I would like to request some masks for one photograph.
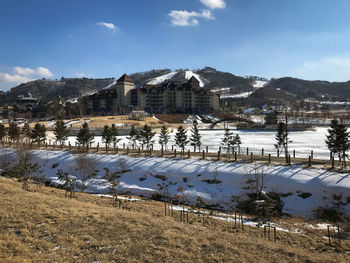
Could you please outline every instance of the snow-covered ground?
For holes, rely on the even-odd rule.
[[[257,88],[261,88],[265,86],[268,82],[266,81],[256,80],[253,84],[252,83],[253,87]]]
[[[235,94],[222,94],[221,93],[220,98],[224,99],[225,98],[247,98],[254,92],[252,91],[250,92],[246,92]]]
[[[329,159],[329,151],[325,143],[327,128],[319,127],[314,131],[299,131],[289,132],[289,149],[291,153],[295,150],[296,152],[296,157],[307,158],[313,149],[314,159]],[[275,137],[276,131],[258,131],[236,130],[231,130],[233,134],[239,134],[241,138],[242,144],[241,151],[246,153],[246,147],[248,147],[250,152],[258,155],[261,154],[261,149],[264,148],[264,153],[269,154],[276,155],[276,149],[273,147],[276,142]],[[217,152],[224,134],[224,130],[199,130],[202,138],[203,149],[208,146],[210,152]],[[170,138],[168,148],[175,144],[174,139],[176,131],[174,128],[170,134]],[[127,138],[127,136],[120,136],[121,140],[118,144],[119,148],[124,143],[128,146],[130,142]],[[154,149],[160,149],[160,145],[158,143],[159,134],[156,134],[154,138]],[[98,142],[103,146],[101,136],[96,136],[92,145],[96,146]],[[69,142],[74,146],[76,142],[76,137],[69,137]],[[189,138],[191,133],[188,129],[187,134]],[[189,145],[186,149],[192,149]],[[53,141],[52,137],[47,139]]]
[[[167,74],[154,78],[148,81],[147,84],[156,85],[161,83],[174,77],[177,73],[177,71],[173,71],[175,72],[171,72]]]
[[[247,190],[243,189],[250,174],[254,173],[256,167],[252,164],[214,162],[191,159],[176,159],[136,157],[117,155],[101,155],[89,154],[97,172],[97,176],[88,181],[87,192],[102,194],[108,193],[108,183],[104,178],[104,168],[108,168],[110,171],[129,170],[128,172],[121,174],[119,191],[123,193],[129,192],[130,194],[149,196],[156,192],[164,193],[158,187],[163,183],[162,179],[165,179],[164,183],[171,181],[178,184],[169,187],[169,191],[172,196],[178,194],[177,190],[181,185],[185,190],[186,199],[190,202],[195,202],[197,197],[201,197],[207,203],[218,203],[222,206],[228,208],[232,206],[231,200],[233,195],[243,197]],[[309,217],[313,214],[312,210],[320,206],[324,207],[331,206],[334,194],[339,195],[345,204],[341,207],[350,217],[350,205],[348,200],[350,196],[350,174],[343,174],[322,169],[304,169],[300,166],[293,165],[288,167],[284,166],[260,166],[256,169],[265,174],[265,192],[289,193],[288,197],[282,197],[284,204],[284,212]],[[32,154],[32,160],[42,165],[43,174],[53,182],[58,184],[57,172],[59,168],[69,172],[75,170],[75,155],[65,151],[56,151],[34,150]],[[7,155],[7,160],[10,156],[15,157],[13,149],[0,149],[0,155]],[[214,179],[218,180],[218,184],[211,184],[205,181]],[[301,197],[302,193],[310,193],[309,197]]]
[[[190,70],[186,71],[185,72],[185,78],[188,80],[192,78],[193,75],[200,83],[199,84],[200,87],[204,87],[205,83],[204,82],[199,75],[195,73],[192,71],[188,71]]]

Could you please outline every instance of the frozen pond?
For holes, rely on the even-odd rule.
[[[290,132],[289,135],[290,142],[289,147],[291,154],[294,149],[297,157],[301,157],[308,158],[312,149],[314,152],[314,158],[327,159],[329,158],[329,151],[325,143],[325,140],[328,128],[319,127],[314,131],[302,131]],[[249,147],[249,152],[253,152],[256,154],[261,154],[261,150],[263,147],[266,154],[271,153],[272,155],[276,155],[276,151],[274,145],[276,142],[275,137],[276,131],[258,131],[236,130],[231,130],[233,134],[238,134],[241,136],[242,146],[242,151],[246,153],[246,147]],[[202,143],[204,147],[208,146],[210,152],[217,152],[224,134],[224,130],[201,130],[200,132],[202,136]],[[120,136],[121,140],[118,144],[119,148],[125,143],[126,145],[130,145],[130,143],[126,136]],[[170,135],[171,137],[168,146],[169,149],[174,144],[175,130],[173,130]],[[154,139],[154,149],[160,149],[158,142],[159,135],[157,134]],[[101,138],[101,136],[96,136],[92,146],[96,146],[98,142],[103,145]],[[75,145],[75,137],[69,137],[69,140],[72,145]],[[190,130],[186,133],[190,136]]]

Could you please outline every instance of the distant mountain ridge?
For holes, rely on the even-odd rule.
[[[287,77],[283,78],[268,80],[254,76],[246,77],[237,76],[231,73],[220,71],[210,67],[196,70],[182,69],[175,70],[167,69],[151,70],[143,72],[134,73],[129,75],[135,82],[135,87],[140,87],[145,84],[160,84],[167,81],[182,82],[186,82],[191,76],[195,76],[205,88],[223,96],[228,99],[245,99],[245,102],[250,102],[249,97],[253,97],[255,102],[260,97],[268,99],[267,95],[274,97],[283,95],[279,91],[287,92],[283,96],[284,100],[288,101],[292,104],[295,99],[301,99],[310,98],[320,100],[345,100],[350,99],[350,81],[346,82],[310,81],[294,78]],[[69,100],[93,93],[104,88],[112,88],[116,80],[120,76],[114,76],[117,77],[99,79],[85,78],[62,78],[58,80],[50,80],[44,79],[32,81],[17,86],[6,92],[0,92],[0,103],[10,103],[16,100],[19,95],[25,95],[29,92],[35,97],[39,97],[45,102],[52,100],[56,100],[60,97],[65,100]],[[273,89],[265,89],[258,91],[266,86]]]

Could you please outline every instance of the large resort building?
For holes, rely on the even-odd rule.
[[[108,89],[104,89],[92,95],[85,97],[84,101],[87,113],[91,115],[96,114],[127,114],[134,110],[143,110],[150,113],[199,113],[206,114],[211,113],[219,109],[219,99],[218,95],[212,93],[207,89],[200,87],[199,82],[194,76],[186,83],[168,82],[157,85],[146,84],[139,88],[135,88],[134,81],[125,74],[117,80],[116,84]]]

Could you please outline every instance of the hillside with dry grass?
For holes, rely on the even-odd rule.
[[[103,199],[95,195],[78,193],[77,199],[66,198],[63,190],[30,184],[29,191],[22,190],[22,184],[11,179],[0,177],[0,194],[1,198],[0,215],[0,262],[191,262],[195,261],[202,262],[350,262],[350,244],[342,242],[341,247],[334,243],[329,247],[322,231],[309,228],[302,234],[278,231],[276,244],[266,239],[261,228],[245,226],[244,230],[234,227],[233,223],[208,217],[203,224],[202,218],[191,213],[187,224],[179,221],[179,212],[174,211],[173,216],[164,216],[164,203],[148,200],[128,204],[130,211],[116,208],[110,199]],[[284,220],[284,224],[298,223],[298,219]]]

